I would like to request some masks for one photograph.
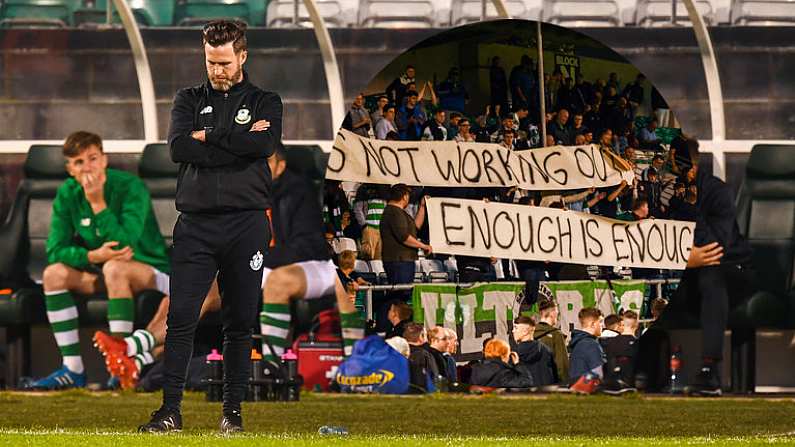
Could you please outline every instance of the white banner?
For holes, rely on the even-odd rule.
[[[681,270],[685,268],[693,241],[694,223],[659,219],[648,219],[637,222],[625,222],[573,211],[471,200],[440,198],[429,198],[427,204],[431,245],[436,253],[558,262],[592,265],[619,266]]]
[[[611,186],[626,180],[631,183],[634,175],[624,160],[608,152],[602,151],[595,145],[570,147],[558,146],[511,152],[497,144],[487,143],[460,143],[453,141],[388,141],[365,138],[343,129],[337,135],[327,167],[326,179],[365,183],[452,187],[506,187],[515,186],[528,190],[564,190]]]

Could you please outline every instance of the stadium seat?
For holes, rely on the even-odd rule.
[[[150,192],[151,201],[160,231],[169,247],[171,246],[173,238],[173,229],[179,216],[175,206],[176,187],[179,165],[171,161],[169,149],[166,144],[149,144],[145,146],[139,163],[138,172]]]
[[[435,19],[436,15],[433,2],[426,0],[360,0],[358,15],[358,26],[363,27],[400,28],[432,28],[436,26]]]
[[[39,28],[62,28],[72,25],[72,15],[80,6],[80,0],[5,0],[0,2],[0,28],[34,27]]]
[[[449,278],[442,261],[434,259],[424,259],[420,261],[420,269],[429,282],[448,282]]]
[[[349,250],[354,252],[358,251],[357,249],[356,240],[349,238],[342,237],[338,238],[335,238],[332,244],[335,254],[339,254],[343,251]]]
[[[784,0],[733,0],[730,12],[730,22],[735,25],[764,26],[791,26],[795,21],[795,2]]]
[[[637,4],[635,23],[639,26],[653,27],[656,26],[670,26],[671,22],[672,8],[672,4],[671,0],[639,0]],[[696,7],[707,25],[714,23],[714,16],[712,7],[709,1],[705,0],[698,0],[694,2]],[[676,13],[676,21],[677,25],[691,26],[689,16],[685,5],[680,1],[677,6]]]
[[[251,23],[250,11],[248,3],[244,0],[177,0],[175,8],[174,19],[175,25],[188,27],[197,26],[202,26],[207,22],[216,19],[234,19],[243,21],[247,23]]]
[[[383,266],[383,262],[380,260],[370,260],[369,263],[370,271],[376,274],[378,279],[378,283],[384,284],[387,282],[387,278],[386,273]]]
[[[164,2],[156,0],[126,0],[132,11],[137,23],[141,26],[169,26],[173,23],[174,11],[174,2]],[[83,6],[74,13],[74,25],[81,26],[106,23],[108,2],[113,0],[83,0]],[[120,23],[119,13],[114,8],[113,23]]]
[[[450,25],[455,26],[482,21],[482,4],[481,0],[453,0],[451,7],[450,18]],[[514,18],[521,18],[535,20],[539,19],[540,13],[540,8],[531,8],[525,0],[505,0],[506,7],[510,16]],[[486,1],[486,19],[494,19],[498,18],[496,9],[491,1]]]
[[[590,1],[564,0],[545,0],[543,8],[543,20],[557,25],[569,27],[603,27],[620,26],[621,23],[618,4],[613,0],[594,0]]]
[[[308,13],[302,1],[298,1],[298,14],[295,18],[295,2],[292,0],[275,0],[268,3],[266,18],[267,26],[278,28],[292,27],[295,19],[297,19],[296,25],[300,27],[304,27],[308,28],[312,27],[311,21]],[[350,23],[350,19],[348,19],[339,1],[335,0],[318,0],[316,4],[320,14],[327,26],[334,27],[347,27]]]
[[[354,271],[358,273],[367,273],[371,272],[370,267],[367,261],[357,259],[355,262]]]

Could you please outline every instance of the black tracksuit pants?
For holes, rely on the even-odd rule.
[[[702,329],[703,349],[703,357],[721,360],[723,355],[724,333],[727,327],[730,308],[739,304],[753,293],[755,285],[754,271],[747,266],[738,264],[722,264],[720,265],[686,270],[671,302],[661,318],[664,327],[675,326],[675,320],[687,317],[682,314],[699,315]]]
[[[193,343],[201,306],[217,273],[222,300],[224,375],[223,398],[225,412],[239,410],[247,389],[250,367],[251,332],[260,309],[262,268],[270,239],[270,225],[265,211],[256,210],[214,214],[182,213],[175,226],[171,262],[170,303],[167,323],[168,327],[165,343],[165,359],[164,406],[176,410],[180,408],[187,370],[193,349]]]

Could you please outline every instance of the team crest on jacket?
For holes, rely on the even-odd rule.
[[[251,117],[249,109],[245,108],[245,105],[244,108],[239,109],[235,118],[235,121],[237,124],[244,125],[250,122],[251,121]]]
[[[259,271],[262,266],[263,262],[263,256],[261,252],[257,251],[252,257],[250,261],[250,268],[255,271]]]
[[[201,115],[211,113],[213,112],[213,107],[210,105],[207,106],[201,110],[199,114]]]

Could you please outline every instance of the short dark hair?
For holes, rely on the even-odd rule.
[[[418,92],[415,90],[408,90],[405,95],[406,97],[419,96]]]
[[[406,195],[410,195],[410,188],[404,184],[401,183],[394,185],[390,188],[389,197],[388,195],[390,201],[397,201],[401,200]]]
[[[523,324],[529,325],[535,327],[536,325],[536,321],[532,317],[523,315],[521,315],[515,319],[514,321],[514,325]]]
[[[653,161],[659,160],[664,162],[665,160],[665,158],[661,155],[657,154],[653,156]]]
[[[273,155],[277,160],[282,161],[286,161],[286,158],[285,147],[281,141],[279,141],[275,146],[274,148]]]
[[[592,307],[587,307],[581,309],[578,314],[578,319],[581,325],[586,321],[590,320],[593,321],[597,321],[602,317],[602,313],[599,309]]]
[[[412,316],[413,311],[409,305],[404,302],[396,300],[391,303],[390,308],[394,308],[395,311],[398,317],[401,321],[409,320]]]
[[[615,314],[612,314],[605,317],[604,322],[604,326],[609,329],[618,324],[622,321],[621,317]]]
[[[541,315],[545,314],[547,310],[553,309],[558,307],[557,303],[552,299],[543,299],[539,301],[538,306],[538,310]]]
[[[98,147],[100,151],[104,153],[101,137],[99,135],[85,131],[77,131],[68,136],[63,145],[62,153],[66,157],[76,157],[84,150],[93,145]]]
[[[627,310],[623,312],[622,317],[622,318],[627,319],[633,319],[637,320],[639,318],[638,313],[632,310]]]
[[[410,323],[405,326],[403,333],[403,337],[410,343],[415,343],[419,342],[421,335],[425,332],[425,328],[422,324],[416,323]]]
[[[236,54],[247,50],[247,43],[246,34],[247,24],[241,21],[233,20],[213,20],[205,25],[202,30],[203,44],[208,44],[214,47],[222,46],[231,42]]]

